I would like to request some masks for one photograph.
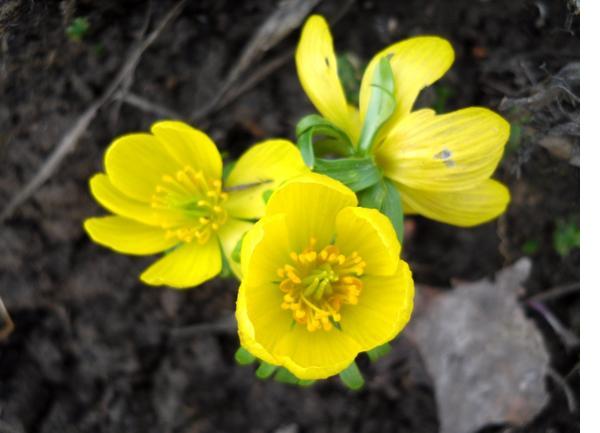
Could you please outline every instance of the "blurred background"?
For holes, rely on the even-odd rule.
[[[405,432],[409,433],[578,432],[579,424],[579,0],[494,1],[474,0],[311,0],[177,1],[0,0],[0,432],[20,432]],[[220,280],[186,291],[143,286],[137,274],[154,259],[122,256],[91,243],[82,229],[83,218],[104,213],[89,195],[87,180],[102,168],[103,153],[113,138],[124,133],[148,130],[153,121],[180,118],[206,131],[229,159],[255,143],[272,136],[293,139],[296,121],[314,110],[299,85],[292,57],[303,20],[313,12],[325,15],[331,24],[343,81],[351,99],[355,96],[363,67],[378,50],[411,35],[435,34],[449,39],[456,52],[456,62],[444,78],[423,92],[417,104],[445,112],[477,104],[498,111],[511,122],[512,133],[496,177],[510,187],[513,199],[507,213],[494,222],[466,230],[415,217],[407,218],[403,258],[409,262],[418,286],[417,309],[409,328],[392,343],[393,351],[374,365],[361,356],[358,361],[367,382],[363,390],[353,393],[334,378],[305,389],[255,378],[253,366],[237,367],[233,355],[239,345],[233,319],[237,282]]]

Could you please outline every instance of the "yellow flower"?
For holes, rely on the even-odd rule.
[[[412,312],[414,291],[412,276],[407,264],[399,258],[401,248],[389,219],[377,210],[357,207],[356,195],[341,183],[323,175],[311,174],[288,181],[270,197],[265,215],[247,234],[242,244],[241,261],[244,276],[238,295],[236,314],[241,344],[250,353],[268,363],[285,367],[300,379],[321,379],[337,374],[350,365],[359,352],[368,351],[391,340],[403,329]]]
[[[178,288],[185,288],[195,286],[219,274],[222,268],[222,250],[235,274],[240,276],[240,265],[231,259],[231,254],[241,237],[264,212],[263,193],[273,189],[284,180],[308,171],[293,143],[283,140],[269,140],[252,147],[240,158],[224,181],[222,159],[215,145],[207,135],[181,122],[163,121],[152,125],[151,134],[143,133],[129,134],[116,139],[107,150],[104,161],[106,173],[95,174],[90,181],[92,194],[100,204],[115,215],[87,219],[83,225],[93,240],[118,252],[139,255],[149,255],[165,251],[165,255],[142,273],[141,280],[150,285],[166,285]]]
[[[375,161],[388,179],[392,180],[400,193],[405,213],[415,213],[443,222],[460,226],[472,226],[492,219],[504,212],[510,198],[507,187],[490,178],[498,164],[509,136],[510,126],[501,116],[485,108],[471,107],[440,115],[429,109],[411,111],[419,92],[442,77],[454,61],[454,53],[449,41],[433,36],[413,37],[392,45],[377,54],[369,63],[361,83],[359,98],[359,109],[348,104],[338,75],[336,58],[331,35],[326,21],[321,16],[311,16],[304,27],[296,53],[296,65],[301,84],[312,103],[323,116],[345,132],[356,147],[363,127],[372,89],[371,83],[375,69],[384,56],[389,60],[394,77],[396,109],[377,136],[373,150]]]

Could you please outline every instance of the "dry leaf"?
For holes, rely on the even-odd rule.
[[[440,414],[441,433],[469,433],[489,424],[508,423],[521,425],[532,419],[544,406],[548,398],[545,386],[545,376],[550,361],[542,337],[535,324],[525,317],[523,309],[517,300],[521,285],[529,275],[531,264],[530,259],[525,258],[498,273],[495,283],[487,280],[466,284],[461,284],[449,291],[441,291],[423,287],[419,289],[416,313],[407,331],[419,346],[435,385]]]

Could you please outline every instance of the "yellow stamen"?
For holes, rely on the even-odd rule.
[[[354,305],[358,303],[359,296],[362,289],[362,282],[359,277],[363,274],[366,263],[356,252],[346,255],[342,254],[336,245],[328,245],[320,250],[316,249],[317,242],[316,238],[311,238],[307,247],[301,252],[290,251],[291,264],[285,264],[276,271],[280,282],[279,287],[284,294],[281,306],[283,310],[290,310],[294,321],[305,326],[311,332],[319,330],[329,331],[333,329],[333,324],[341,321],[341,309],[344,304]]]
[[[228,194],[221,191],[222,183],[219,179],[207,179],[202,171],[196,171],[188,165],[183,168],[172,174],[166,174],[161,177],[161,181],[156,186],[150,204],[152,208],[158,211],[170,211],[164,214],[177,216],[175,217],[166,217],[158,223],[165,231],[165,238],[176,238],[182,242],[188,243],[193,241],[202,244],[208,242],[213,235],[227,220],[228,216],[223,204],[228,198]]]

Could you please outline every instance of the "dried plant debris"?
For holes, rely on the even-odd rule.
[[[14,324],[10,316],[3,303],[2,298],[0,298],[0,341],[6,338],[13,332],[14,328]]]
[[[564,160],[577,167],[580,165],[580,101],[579,97],[580,83],[580,62],[571,62],[562,67],[556,74],[534,85],[527,90],[528,96],[513,98],[504,98],[501,103],[499,109],[509,117],[511,121],[513,132],[519,131],[519,141],[524,139],[538,144],[555,157]]]
[[[421,288],[417,301],[417,310],[409,328],[410,335],[419,345],[426,364],[434,380],[440,415],[441,433],[464,433],[473,432],[487,425],[508,423],[522,425],[531,420],[546,404],[548,397],[545,386],[545,378],[549,364],[549,357],[541,335],[534,323],[525,317],[524,311],[517,298],[522,284],[530,273],[531,261],[525,258],[498,273],[496,281],[483,280],[478,282],[458,285],[451,291],[440,291],[428,288]]]

